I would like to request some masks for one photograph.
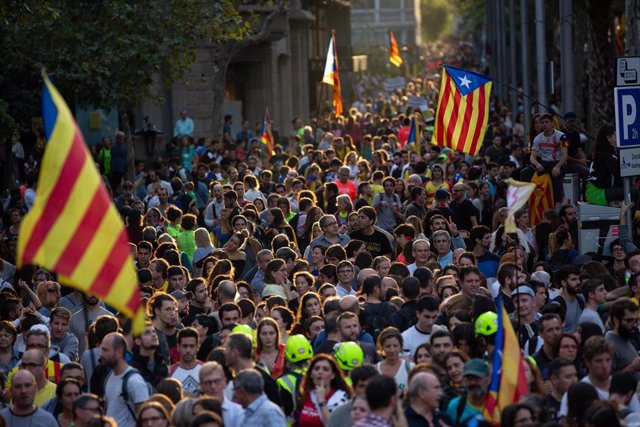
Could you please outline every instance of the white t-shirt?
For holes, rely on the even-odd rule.
[[[408,386],[409,378],[409,373],[415,365],[413,363],[402,360],[401,364],[396,373],[394,377],[398,390],[403,391],[407,390]],[[377,371],[382,375],[381,363],[383,362],[378,362],[375,366]]]
[[[148,386],[140,374],[132,374],[127,381],[127,392],[129,397],[128,407],[121,396],[122,390],[122,379],[128,370],[134,369],[129,366],[122,374],[118,375],[112,372],[108,375],[105,387],[105,401],[107,406],[106,415],[112,417],[116,420],[118,427],[135,427],[136,421],[131,411],[136,412],[135,405],[142,403],[149,398]]]
[[[640,401],[636,393],[634,393],[627,408],[633,412],[640,412]],[[561,401],[560,416],[563,417],[567,415],[568,411],[568,395],[566,391]],[[608,390],[603,390],[595,386],[594,387],[600,400],[606,400],[609,398],[609,394]],[[590,380],[589,376],[586,376],[580,381],[586,383],[593,385]]]
[[[176,379],[182,383],[183,391],[190,394],[197,396],[200,390],[199,383],[199,373],[202,365],[200,361],[193,368],[189,369],[185,369],[176,364],[171,367],[170,371],[171,377]]]
[[[403,351],[404,355],[408,355],[412,361],[414,356],[416,350],[420,345],[429,341],[431,333],[426,334],[421,332],[417,330],[415,325],[406,330],[402,333],[403,341]]]

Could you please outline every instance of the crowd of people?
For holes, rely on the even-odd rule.
[[[148,319],[142,334],[132,334],[130,321],[96,297],[60,285],[52,273],[36,266],[15,269],[16,243],[21,221],[36,198],[39,152],[13,138],[30,160],[14,168],[18,184],[2,209],[0,281],[0,376],[3,388],[0,426],[265,426],[334,427],[488,425],[483,415],[492,370],[491,359],[496,343],[498,298],[509,314],[524,356],[527,388],[526,397],[503,408],[501,426],[598,426],[639,425],[640,405],[636,392],[640,371],[638,316],[640,261],[638,222],[627,232],[626,212],[634,207],[622,201],[614,128],[605,124],[598,131],[593,150],[586,149],[586,134],[575,114],[536,114],[525,130],[522,112],[513,115],[495,99],[482,151],[476,157],[430,144],[434,110],[416,111],[407,106],[408,96],[424,96],[433,107],[437,101],[437,80],[427,76],[411,79],[405,88],[384,95],[371,78],[359,83],[356,101],[342,117],[331,114],[307,124],[295,117],[290,131],[275,132],[275,153],[267,157],[259,132],[245,120],[240,131],[232,135],[233,116],[226,116],[222,140],[197,138],[197,125],[183,110],[164,158],[137,163],[134,177],[127,174],[127,152],[121,132],[92,150],[125,226]],[[565,203],[561,180],[565,173],[578,173],[586,201],[599,206],[617,202],[621,209],[619,235],[600,256],[579,251],[576,205]],[[535,174],[551,176],[555,203],[540,222],[531,225],[528,207],[515,214],[517,232],[505,232],[507,178],[530,180]],[[415,113],[421,124],[421,144],[408,141],[411,119]]]

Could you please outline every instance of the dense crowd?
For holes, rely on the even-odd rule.
[[[105,138],[92,151],[127,230],[148,320],[142,335],[132,335],[130,322],[98,298],[60,285],[53,274],[36,266],[15,269],[16,243],[21,221],[37,196],[37,176],[43,142],[27,133],[14,137],[12,171],[16,186],[2,207],[0,282],[0,371],[3,389],[0,425],[19,426],[288,426],[439,426],[482,425],[498,328],[496,300],[500,298],[510,317],[525,358],[527,396],[502,409],[502,426],[611,426],[638,423],[640,406],[636,392],[640,371],[638,221],[628,233],[622,194],[613,127],[604,125],[591,142],[575,114],[536,114],[525,130],[522,111],[513,114],[495,99],[481,153],[475,157],[430,144],[437,93],[437,76],[426,75],[389,94],[380,88],[381,79],[365,78],[356,87],[357,99],[343,117],[330,114],[306,124],[294,117],[289,130],[276,131],[274,155],[266,156],[260,130],[245,120],[235,136],[231,131],[234,117],[226,116],[222,140],[198,138],[198,125],[183,111],[162,158],[138,163],[130,176],[124,133]],[[565,203],[562,180],[566,173],[578,173],[584,200],[596,205],[619,204],[621,223],[618,237],[599,253],[579,253],[576,205]],[[552,180],[555,204],[533,225],[527,207],[516,214],[517,232],[505,232],[507,178],[527,180],[547,174]],[[415,112],[407,103],[413,96],[425,97],[430,108]],[[413,114],[420,124],[419,143],[408,141]]]

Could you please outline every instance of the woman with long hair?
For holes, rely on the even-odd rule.
[[[525,376],[527,381],[529,393],[535,393],[545,395],[546,393],[543,382],[541,373],[531,356],[524,359]]]
[[[323,214],[323,212],[321,208],[317,206],[312,206],[308,211],[306,216],[303,235],[299,237],[298,243],[300,251],[306,251],[309,244],[312,240],[312,229],[314,224],[319,221]]]
[[[314,291],[313,287],[315,282],[315,278],[308,270],[308,262],[304,261],[307,265],[307,269],[298,271],[293,274],[293,285],[296,291],[291,293],[291,298],[288,302],[288,306],[292,311],[297,312],[300,304],[300,297],[310,291]]]
[[[210,290],[212,286],[215,279],[221,276],[230,276],[232,279],[235,275],[235,271],[232,262],[226,258],[218,259],[215,264],[208,277],[207,282],[208,282],[207,286]]]
[[[73,409],[72,411],[73,402],[81,393],[81,385],[75,378],[66,378],[61,380],[60,381],[56,388],[57,405],[54,414],[58,422],[61,427],[67,427],[73,424]]]
[[[480,212],[481,219],[480,224],[488,227],[491,229],[493,228],[494,206],[494,202],[491,196],[491,188],[490,184],[486,181],[482,181],[479,185],[479,190],[478,197],[482,204],[482,208]]]
[[[437,163],[431,167],[431,180],[426,184],[425,189],[427,197],[426,204],[427,208],[431,208],[434,202],[435,198],[435,194],[437,190],[442,189],[450,191],[450,187],[445,178],[445,172],[444,168],[441,164]]]
[[[353,205],[351,201],[350,196],[346,194],[342,194],[337,197],[336,201],[337,205],[337,210],[334,215],[339,227],[347,224],[349,215],[353,210]]]
[[[298,421],[298,427],[320,427],[328,425],[329,418],[332,411],[349,400],[351,392],[334,357],[326,354],[319,354],[312,359],[300,385],[300,402],[297,406],[301,409]]]
[[[388,376],[395,379],[398,390],[403,392],[408,386],[408,379],[409,373],[413,367],[413,363],[407,361],[401,358],[403,350],[403,339],[402,335],[398,329],[394,327],[387,327],[380,332],[377,341],[377,348],[378,352],[384,359],[376,364],[376,368],[380,374]]]
[[[317,277],[319,271],[324,267],[325,263],[325,253],[328,247],[321,245],[316,245],[311,250],[311,258],[312,262],[310,268],[313,275]]]
[[[211,240],[210,235],[207,229],[201,227],[196,229],[194,233],[195,241],[195,249],[192,261],[194,268],[194,276],[197,277],[202,275],[203,268],[203,260],[212,253],[215,248]]]
[[[284,213],[280,207],[275,207],[268,210],[267,219],[267,228],[265,231],[266,238],[270,241],[278,234],[286,234],[290,241],[296,243],[297,247],[297,238],[293,229],[286,221]]]
[[[288,281],[288,270],[284,260],[277,258],[270,261],[267,265],[264,275],[264,286],[262,294],[262,298],[273,295],[278,295],[282,297],[288,302],[290,295],[290,284]]]
[[[246,230],[242,232],[234,232],[224,246],[225,251],[234,268],[234,280],[238,280],[243,272],[246,262],[247,254],[242,250],[247,237]]]
[[[290,333],[295,322],[295,316],[293,312],[286,307],[282,306],[276,306],[271,309],[270,314],[271,318],[275,321],[278,327],[281,341],[285,343],[289,337]]]
[[[271,318],[264,318],[258,324],[256,332],[257,344],[255,352],[255,356],[256,364],[262,367],[275,379],[279,378],[284,373],[285,355],[285,344],[281,342],[279,329],[276,321]]]
[[[308,319],[313,316],[323,316],[323,311],[320,296],[316,292],[312,291],[308,291],[304,293],[300,299],[300,303],[298,307],[297,318],[297,325],[303,326]]]
[[[599,397],[597,392],[593,385],[583,382],[579,382],[570,386],[567,391],[567,414],[565,418],[565,426],[570,427],[586,427],[586,414],[589,408],[593,403],[598,401]]]

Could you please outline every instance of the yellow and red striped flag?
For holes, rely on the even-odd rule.
[[[488,392],[483,410],[484,419],[499,426],[502,409],[510,404],[518,402],[521,397],[527,394],[528,387],[527,385],[523,358],[517,337],[502,301],[502,296],[499,296],[497,302],[497,330],[495,338],[495,347],[492,354],[491,379]]]
[[[389,59],[391,63],[397,67],[400,67],[403,63],[394,34],[390,30],[389,35]]]
[[[540,175],[536,172],[532,177],[531,182],[536,185],[531,196],[529,207],[530,218],[531,224],[536,224],[543,220],[545,211],[554,208],[554,203],[553,184],[550,174],[547,173]]]
[[[488,77],[467,70],[446,66],[443,69],[440,91],[440,95],[435,120],[435,125],[432,142],[437,145],[449,148],[475,156],[480,150],[486,129],[489,113],[489,105],[492,82]]]
[[[328,50],[325,68],[322,82],[327,84],[333,87],[333,107],[336,115],[342,114],[343,110],[341,95],[341,88],[339,74],[337,50],[335,39],[335,30],[332,30],[332,34]]]
[[[42,161],[35,202],[32,209],[24,218],[19,232],[17,257],[18,265],[36,264],[56,272],[61,283],[99,297],[133,320],[133,331],[141,333],[144,328],[144,310],[137,285],[137,278],[128,243],[126,231],[97,170],[80,131],[66,103],[48,77],[44,75],[43,102],[43,116],[45,135],[48,141]]]
[[[268,109],[268,107],[265,107],[265,112],[263,118],[261,133],[261,141],[263,145],[264,143],[266,158],[269,160],[274,153],[274,140],[273,135],[271,129],[271,124]]]
[[[536,184],[518,181],[511,178],[504,181],[509,185],[507,192],[507,200],[508,214],[505,223],[505,232],[510,233],[516,233],[515,213],[518,211],[528,202],[531,195],[536,188]]]

